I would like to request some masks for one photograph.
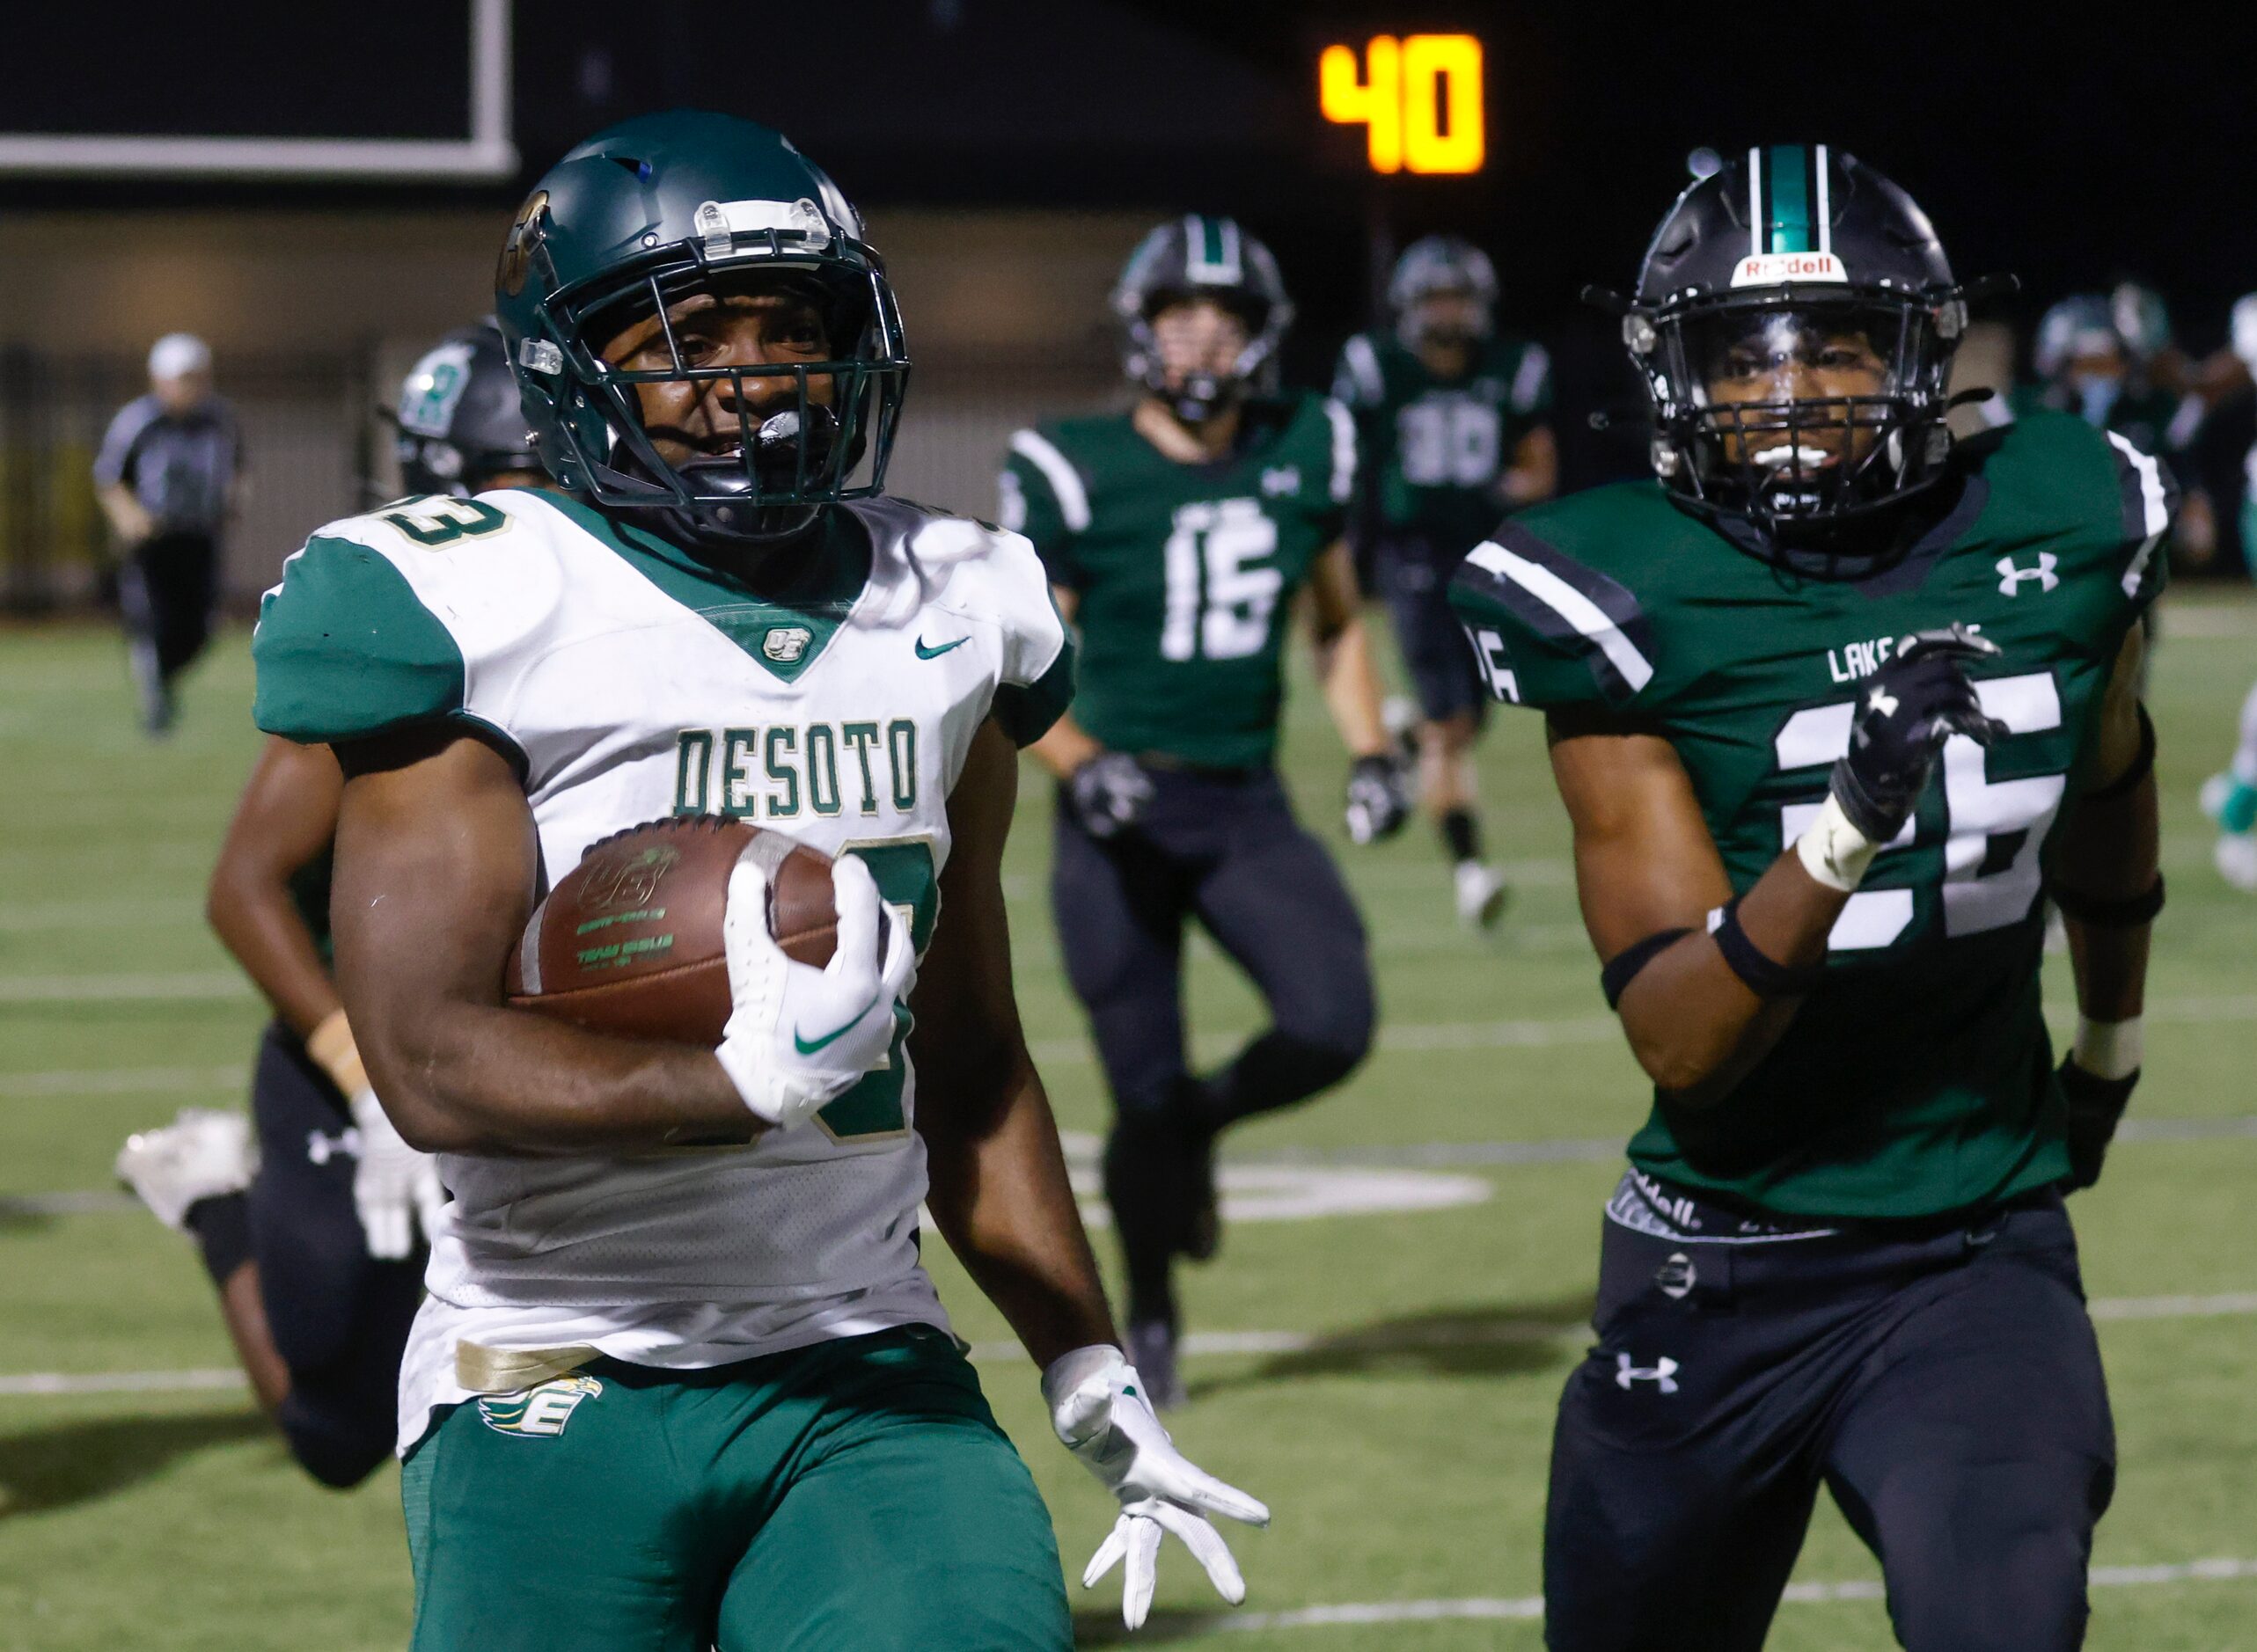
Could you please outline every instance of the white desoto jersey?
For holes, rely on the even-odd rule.
[[[518,764],[551,885],[599,837],[668,815],[725,814],[780,830],[831,855],[860,854],[922,947],[939,917],[937,880],[950,849],[946,804],[978,727],[991,714],[1022,744],[1050,726],[1070,697],[1072,654],[1034,550],[1020,537],[883,498],[834,509],[803,592],[764,600],[672,545],[553,492],[495,491],[471,500],[416,499],[325,528],[291,561],[264,603],[255,644],[260,727],[302,742],[337,742],[446,720],[480,730]],[[431,1254],[428,1301],[403,1372],[402,1448],[421,1433],[427,1407],[465,1397],[454,1372],[457,1341],[503,1350],[585,1346],[644,1364],[706,1366],[911,1320],[946,1324],[917,1254],[917,1211],[927,1183],[906,1051],[804,1125],[738,1149],[598,1156],[445,1157],[456,1220]]]

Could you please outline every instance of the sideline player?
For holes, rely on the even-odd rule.
[[[2063,1194],[2091,1185],[2138,1073],[2149,924],[2160,906],[2152,729],[2137,698],[2142,613],[2162,585],[2171,486],[2159,464],[2121,436],[2045,412],[1954,446],[1941,421],[1967,299],[1919,207],[1879,172],[1822,145],[1760,149],[1684,191],[1654,238],[1623,325],[1657,406],[1656,480],[1598,488],[1512,518],[1467,561],[1452,593],[1502,698],[1545,711],[1554,771],[1572,824],[1579,895],[1608,998],[1657,1094],[1605,1220],[1594,1349],[1565,1385],[1556,1434],[1546,1534],[1547,1641],[1561,1650],[1761,1645],[1822,1481],[1882,1563],[1895,1634],[1908,1648],[2071,1648],[2083,1640],[2090,1539],[2114,1483],[2110,1410]],[[2068,1059],[2054,1066],[2038,981],[2046,895],[2065,916],[2080,1019]]]
[[[1127,1265],[1131,1349],[1160,1404],[1179,1400],[1172,1257],[1211,1257],[1219,1238],[1212,1153],[1218,1132],[1242,1118],[1293,1104],[1341,1081],[1368,1050],[1375,1011],[1361,918],[1324,849],[1298,823],[1275,768],[1288,619],[1306,590],[1330,716],[1352,757],[1346,808],[1352,837],[1367,843],[1398,830],[1407,811],[1381,720],[1376,677],[1342,530],[1356,467],[1348,413],[1320,396],[1263,391],[1292,311],[1270,251],[1230,219],[1194,216],[1160,225],[1132,252],[1111,302],[1127,333],[1126,369],[1139,398],[1129,413],[1064,420],[1015,434],[1001,479],[1001,519],[1027,534],[1043,556],[1060,611],[1080,629],[1082,648],[1077,701],[1033,749],[1061,782],[1054,827],[1052,904],[1070,983],[1086,1008],[1117,1110],[1103,1176]],[[1188,1071],[1180,982],[1183,925],[1194,917],[1253,980],[1273,1020],[1227,1066],[1203,1078]]]
[[[252,1389],[306,1470],[325,1485],[351,1487],[392,1454],[400,1354],[422,1293],[418,1230],[435,1232],[443,1198],[434,1161],[406,1146],[376,1101],[329,971],[329,887],[342,775],[329,749],[268,737],[245,788],[209,887],[212,926],[275,1009],[254,1066],[251,1115],[187,1108],[173,1124],[134,1135],[118,1156],[117,1172],[160,1218],[195,1237]],[[415,364],[390,416],[404,432],[400,472],[412,498],[543,484],[497,333],[490,325],[452,334]]]
[[[239,425],[231,406],[214,391],[211,353],[201,338],[173,333],[158,340],[147,358],[150,391],[121,408],[110,424],[92,468],[98,497],[123,554],[118,588],[144,730],[156,737],[169,733],[175,716],[174,681],[205,647],[220,592],[222,533],[237,510],[243,453]]]
[[[2146,309],[2135,301],[2120,304],[2096,292],[2063,296],[2042,314],[2031,349],[2035,381],[2017,388],[2009,399],[2009,410],[2019,415],[2043,409],[2070,413],[2096,429],[2116,431],[2144,451],[2161,451],[2169,443],[2182,398],[2151,376],[2161,346],[2145,333],[2127,333],[2126,326],[2160,328],[2167,341],[2167,321],[2144,319]]]
[[[1204,1510],[1259,1522],[1267,1511],[1176,1454],[1120,1352],[1014,1004],[1000,869],[1022,742],[1046,729],[1070,694],[1071,650],[1025,542],[879,494],[908,365],[891,289],[845,197],[779,134],[727,116],[680,112],[624,122],[577,146],[542,178],[519,210],[497,268],[497,312],[541,455],[561,488],[417,501],[327,528],[292,560],[258,631],[259,720],[271,733],[336,746],[346,775],[335,854],[338,980],[377,1093],[409,1143],[438,1153],[454,1200],[401,1372],[403,1479],[421,1648],[1066,1648],[1072,1637],[1048,1515],[988,1407],[919,1259],[920,1203],[1037,1359],[1057,1432],[1123,1505],[1087,1577],[1126,1560],[1125,1617],[1142,1619],[1162,1531],[1182,1538],[1232,1601],[1244,1586]],[[718,1050],[595,1033],[500,1003],[504,961],[538,895],[609,834],[666,815],[739,817],[832,854],[840,935],[829,969],[790,962],[768,934],[765,855],[739,861],[726,914],[734,1010]]]
[[[1453,866],[1455,907],[1462,923],[1484,929],[1499,921],[1508,900],[1507,885],[1484,858],[1472,749],[1489,698],[1446,596],[1449,577],[1468,552],[1486,537],[1500,509],[1548,499],[1557,487],[1557,448],[1549,424],[1550,362],[1540,344],[1495,329],[1498,281],[1487,254],[1455,236],[1433,235],[1412,243],[1397,261],[1388,289],[1393,330],[1354,334],[1341,351],[1332,394],[1357,414],[1364,450],[1353,523],[1374,540],[1374,568],[1418,702],[1417,740],[1420,797]]]

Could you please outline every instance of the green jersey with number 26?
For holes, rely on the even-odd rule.
[[[1109,748],[1213,767],[1254,767],[1271,760],[1283,702],[1283,641],[1295,596],[1318,555],[1341,535],[1357,457],[1352,420],[1337,402],[1308,394],[1249,406],[1238,450],[1213,464],[1183,464],[1160,453],[1123,414],[1060,420],[1015,434],[1000,480],[1002,523],[1032,539],[1055,583],[1076,592],[1081,646],[1074,711],[1085,729]]]
[[[1696,1112],[1660,1096],[1630,1155],[1649,1174],[1784,1214],[1846,1217],[1924,1217],[2010,1197],[2065,1174],[2062,1109],[2039,993],[2047,859],[2064,803],[2079,793],[2105,687],[2126,633],[2161,588],[2172,487],[2159,464],[2123,440],[2058,414],[2036,414],[1962,446],[1960,492],[1902,559],[1859,581],[1808,578],[1740,548],[1649,482],[1597,488],[1519,515],[1473,552],[1451,595],[1499,698],[1549,710],[1590,705],[1669,741],[1686,770],[1735,889],[1748,889],[1814,817],[1848,739],[1858,687],[1909,632],[1960,622],[2003,649],[1972,672],[1984,710],[2011,731],[1990,749],[1953,737],[1904,836],[1880,854],[1833,931],[1826,976],[1771,1053],[1720,1104]]]

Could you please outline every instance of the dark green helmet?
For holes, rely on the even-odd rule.
[[[880,492],[910,369],[895,296],[856,212],[833,182],[776,131],[729,115],[680,110],[626,121],[580,143],[540,179],[515,218],[496,270],[496,312],[531,426],[548,469],[562,486],[609,508],[661,512],[692,538],[753,543],[798,532],[824,504]],[[688,366],[666,312],[685,297],[750,281],[804,296],[824,319],[831,359],[805,362]],[[728,382],[728,397],[754,428],[731,451],[670,465],[643,428],[638,384]],[[609,339],[657,313],[671,365],[657,371],[613,369],[598,354]]]

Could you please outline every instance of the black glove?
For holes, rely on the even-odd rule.
[[[2092,1186],[2099,1177],[2107,1150],[2140,1076],[2137,1069],[2123,1079],[2111,1080],[2094,1076],[2078,1065],[2072,1057],[2063,1058],[2057,1073],[2067,1100],[2067,1144],[2072,1169],[2063,1191],[2075,1192]]]
[[[1066,789],[1074,815],[1088,836],[1101,840],[1110,839],[1138,822],[1154,793],[1151,781],[1132,757],[1125,752],[1103,751],[1084,762],[1072,773]]]
[[[1391,756],[1377,755],[1358,757],[1352,765],[1345,790],[1345,822],[1352,840],[1359,845],[1381,841],[1399,831],[1409,816],[1411,803],[1403,766]]]
[[[1870,843],[1883,846],[1894,839],[1914,811],[1943,742],[1953,734],[1963,734],[1986,746],[2007,731],[1982,713],[1975,690],[1963,671],[1966,662],[1997,657],[1998,646],[1956,625],[1946,629],[1915,633],[1866,683],[1856,706],[1849,749],[1832,771],[1831,789],[1849,822]]]

